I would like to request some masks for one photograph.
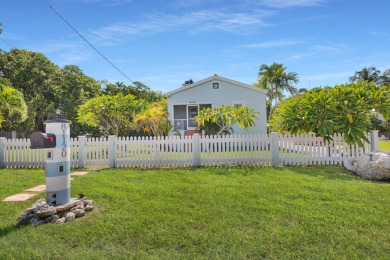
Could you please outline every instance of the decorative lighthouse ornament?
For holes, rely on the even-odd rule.
[[[31,140],[31,149],[35,149],[46,148],[46,164],[45,168],[46,180],[46,202],[48,205],[57,206],[70,202],[70,170],[71,166],[70,159],[70,127],[71,121],[66,119],[66,115],[57,109],[54,114],[50,114],[44,123],[46,126],[46,133],[33,133],[30,138]]]

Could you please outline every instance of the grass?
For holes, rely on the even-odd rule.
[[[19,213],[36,201],[37,197],[26,202],[12,203],[0,202],[0,259],[134,259],[207,259],[239,259],[250,258],[283,259],[387,259],[390,254],[390,184],[363,180],[338,167],[328,167],[238,168],[217,168],[142,170],[116,169],[106,169],[75,177],[71,184],[72,194],[75,198],[79,192],[94,200],[96,209],[84,218],[61,225],[50,224],[37,227],[16,225],[16,219]],[[44,172],[40,170],[12,170],[0,169],[0,198],[15,194],[27,188],[44,183]]]
[[[379,145],[379,150],[386,151],[390,151],[390,140],[381,140],[380,142],[379,140],[378,147]]]

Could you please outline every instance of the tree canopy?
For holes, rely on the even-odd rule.
[[[83,135],[87,133],[95,136],[99,136],[103,134],[98,127],[80,123],[77,119],[77,111],[79,107],[90,99],[103,94],[112,95],[114,96],[120,93],[124,95],[132,94],[137,99],[142,99],[148,102],[155,102],[164,99],[164,96],[159,92],[152,91],[149,87],[140,82],[134,82],[132,86],[128,86],[122,83],[117,83],[113,84],[106,81],[98,81],[84,74],[82,70],[77,66],[73,65],[66,65],[62,68],[56,65],[46,58],[43,54],[26,50],[12,49],[8,52],[0,50],[0,83],[20,91],[28,108],[27,113],[27,120],[17,124],[7,125],[7,129],[23,132],[44,131],[44,126],[43,121],[46,120],[48,114],[58,108],[67,114],[68,119],[72,121],[71,136]]]
[[[115,95],[119,93],[121,93],[124,95],[132,94],[133,95],[140,99],[142,99],[150,103],[162,100],[164,97],[162,93],[158,92],[152,91],[149,87],[142,83],[137,81],[133,82],[134,86],[128,85],[126,85],[122,82],[116,82],[115,84],[106,82],[107,81],[101,81],[101,83],[103,87],[103,94],[110,95]]]
[[[122,135],[127,135],[128,131],[132,128],[132,121],[135,114],[142,111],[146,106],[145,101],[136,99],[134,95],[129,94],[125,95],[119,93],[115,95],[101,95],[91,99],[81,105],[78,111],[78,121],[89,126],[98,127],[102,130],[103,134],[112,134],[117,136]]]
[[[76,120],[77,116],[77,110],[79,106],[86,102],[90,99],[95,97],[101,94],[102,92],[100,85],[96,80],[90,77],[86,76],[78,66],[72,65],[66,65],[61,70],[61,87],[58,91],[56,97],[59,101],[55,101],[56,106],[60,108],[61,110],[67,114],[68,118],[72,121],[71,134],[73,136],[86,134],[87,133],[95,135],[99,134],[97,127],[91,127],[81,123]]]
[[[368,131],[370,124],[370,117],[372,109],[381,114],[387,119],[390,115],[390,90],[388,86],[378,87],[372,82],[364,81],[360,81],[355,83],[339,85],[334,87],[316,88],[297,96],[292,97],[279,104],[276,108],[275,113],[270,122],[275,131],[293,133],[306,133],[313,132],[322,137],[326,140],[330,140],[333,133],[343,133],[345,141],[349,143],[357,142],[361,147],[364,141],[368,141],[364,135]]]
[[[12,129],[17,125],[27,119],[27,106],[24,100],[23,95],[21,92],[9,86],[3,85],[5,84],[0,83],[0,129],[8,130]]]
[[[9,52],[0,52],[0,74],[4,78],[8,79],[12,86],[22,92],[26,103],[28,107],[28,119],[20,125],[19,130],[44,130],[43,122],[44,118],[48,113],[53,111],[55,107],[55,103],[56,95],[60,87],[60,77],[61,71],[59,67],[51,62],[42,54],[25,50],[13,49]]]
[[[134,125],[134,129],[139,131],[143,131],[145,134],[149,135],[160,136],[164,136],[168,135],[173,126],[171,124],[168,118],[167,102],[164,98],[164,100],[157,102],[152,103],[147,106],[143,111],[135,115],[133,119]]]

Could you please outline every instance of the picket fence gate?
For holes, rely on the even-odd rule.
[[[233,165],[268,166],[291,165],[341,165],[347,160],[378,149],[378,131],[373,131],[366,136],[371,143],[365,143],[363,148],[356,144],[350,145],[346,144],[342,134],[333,135],[333,141],[326,143],[322,139],[312,134],[298,135],[285,135],[274,133],[267,135],[262,135],[192,136],[140,137],[117,137],[113,136],[98,138],[88,138],[81,136],[71,139],[71,163],[73,168],[81,168],[93,166],[101,167],[136,168],[164,167],[168,168]],[[0,168],[44,168],[46,157],[46,149],[30,149],[30,139],[12,139],[0,138]]]

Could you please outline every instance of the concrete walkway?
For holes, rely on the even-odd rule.
[[[15,202],[24,201],[29,199],[37,195],[42,192],[46,191],[46,185],[39,185],[26,190],[24,191],[28,193],[22,193],[13,195],[6,198],[1,201],[8,202]],[[82,176],[87,174],[89,172],[74,172],[69,175],[73,176]],[[73,178],[70,178],[70,180],[73,180]]]

